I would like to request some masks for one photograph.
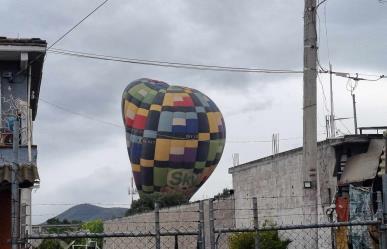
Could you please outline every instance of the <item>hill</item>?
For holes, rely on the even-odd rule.
[[[72,207],[55,217],[61,221],[65,219],[69,221],[77,220],[78,221],[88,221],[96,219],[100,219],[105,220],[122,217],[124,216],[127,209],[125,208],[105,208],[89,204],[81,204]]]

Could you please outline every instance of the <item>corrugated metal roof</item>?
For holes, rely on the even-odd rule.
[[[345,185],[351,183],[360,182],[366,180],[375,178],[379,164],[379,160],[384,146],[385,141],[382,139],[372,139],[370,142],[367,153],[363,153],[350,157],[347,161],[344,170],[339,182],[339,185]]]
[[[24,165],[20,165],[18,169],[17,176],[19,182],[19,186],[22,188],[27,188],[33,186],[34,183],[39,180],[39,178],[38,171],[36,165],[32,164],[22,164]],[[0,167],[0,184],[2,185],[6,185],[11,183],[12,165],[4,165]]]

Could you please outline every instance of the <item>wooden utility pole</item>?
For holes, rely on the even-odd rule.
[[[318,191],[317,187],[317,86],[317,39],[316,16],[316,0],[305,0],[304,21],[304,63],[303,86],[303,170],[304,192],[304,221],[313,224],[317,224],[318,220],[317,195]],[[317,243],[308,248],[317,248],[318,242],[318,235],[316,231],[314,241]]]

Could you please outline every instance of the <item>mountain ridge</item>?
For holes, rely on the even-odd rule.
[[[125,212],[127,211],[127,208],[123,208],[117,207],[107,208],[94,205],[86,203],[80,204],[72,207],[61,213],[55,217],[54,217],[61,221],[65,220],[72,221],[79,221],[83,222],[98,219],[107,220],[111,219],[118,218],[125,216]]]

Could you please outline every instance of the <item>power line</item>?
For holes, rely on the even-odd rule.
[[[58,43],[62,40],[73,31],[82,23],[93,14],[100,8],[108,2],[110,0],[105,0],[95,8],[83,18],[62,35],[53,42],[50,46],[46,48],[46,52],[51,49]],[[28,64],[28,66],[32,65],[34,63],[42,57],[46,55],[45,53],[42,53],[39,55],[33,60]],[[28,69],[23,69],[21,70],[15,74],[16,76],[26,71]]]
[[[40,101],[41,101],[56,108],[68,113],[75,115],[101,123],[123,129],[123,126],[118,124],[103,120],[97,118],[90,115],[74,111],[62,106],[56,104],[46,100],[40,97]]]
[[[324,22],[325,32],[326,42],[328,58],[329,63],[331,62],[330,55],[329,39],[328,35],[327,22],[327,2],[324,6]]]
[[[385,74],[377,75],[367,74],[357,73],[353,73],[334,71],[330,72],[332,71],[322,69],[322,70],[319,71],[319,73],[331,73],[336,76],[354,80],[357,81],[363,81],[376,82],[382,79],[386,79],[387,78]],[[360,77],[358,76],[361,75],[372,77],[378,77],[374,79],[369,79]],[[352,76],[353,75],[355,76]]]
[[[51,102],[40,97],[40,99],[43,103],[47,104],[64,112],[85,118],[96,122],[115,127],[120,129],[124,129],[124,126],[111,122],[103,120],[100,119],[91,115],[78,112],[72,110],[68,108]],[[227,143],[270,143],[273,141],[269,140],[230,140],[232,141],[227,141]],[[302,138],[300,137],[292,137],[288,138],[284,138],[280,139],[282,141],[294,140],[298,140]],[[163,136],[165,135],[161,136],[165,138],[179,139],[179,137],[169,136]]]
[[[80,58],[84,58],[100,60],[135,64],[164,67],[173,68],[192,69],[196,70],[215,71],[235,72],[252,73],[280,74],[300,74],[304,72],[299,70],[279,69],[271,69],[257,68],[239,67],[223,66],[213,65],[197,64],[187,63],[175,62],[155,60],[149,60],[133,58],[129,58],[106,55],[76,51],[71,50],[59,49],[50,49],[49,52],[60,55],[65,55],[72,56]]]
[[[186,69],[209,71],[235,72],[240,73],[254,73],[277,74],[301,74],[304,72],[300,70],[284,69],[272,69],[264,68],[242,67],[225,66],[215,65],[199,64],[179,62],[166,61],[158,60],[150,60],[135,58],[130,58],[108,55],[86,52],[63,49],[51,48],[48,52],[53,54],[60,55],[73,56],[71,57],[90,59],[116,62],[133,64],[171,68]],[[385,74],[378,75],[372,74],[354,73],[346,72],[332,71],[333,75],[340,77],[344,77],[353,79],[367,81],[377,81],[386,78]],[[327,74],[331,72],[324,68],[318,60],[319,69],[320,68],[319,72],[320,74],[324,73]],[[373,79],[359,78],[358,75],[361,75],[373,77],[378,77],[377,79]],[[357,75],[356,77],[350,75]]]
[[[93,14],[100,8],[108,2],[110,0],[105,0],[94,9],[77,23],[73,26],[66,32],[61,36],[46,49],[48,50],[52,48],[52,47],[62,40],[69,34],[74,30],[82,23]]]

